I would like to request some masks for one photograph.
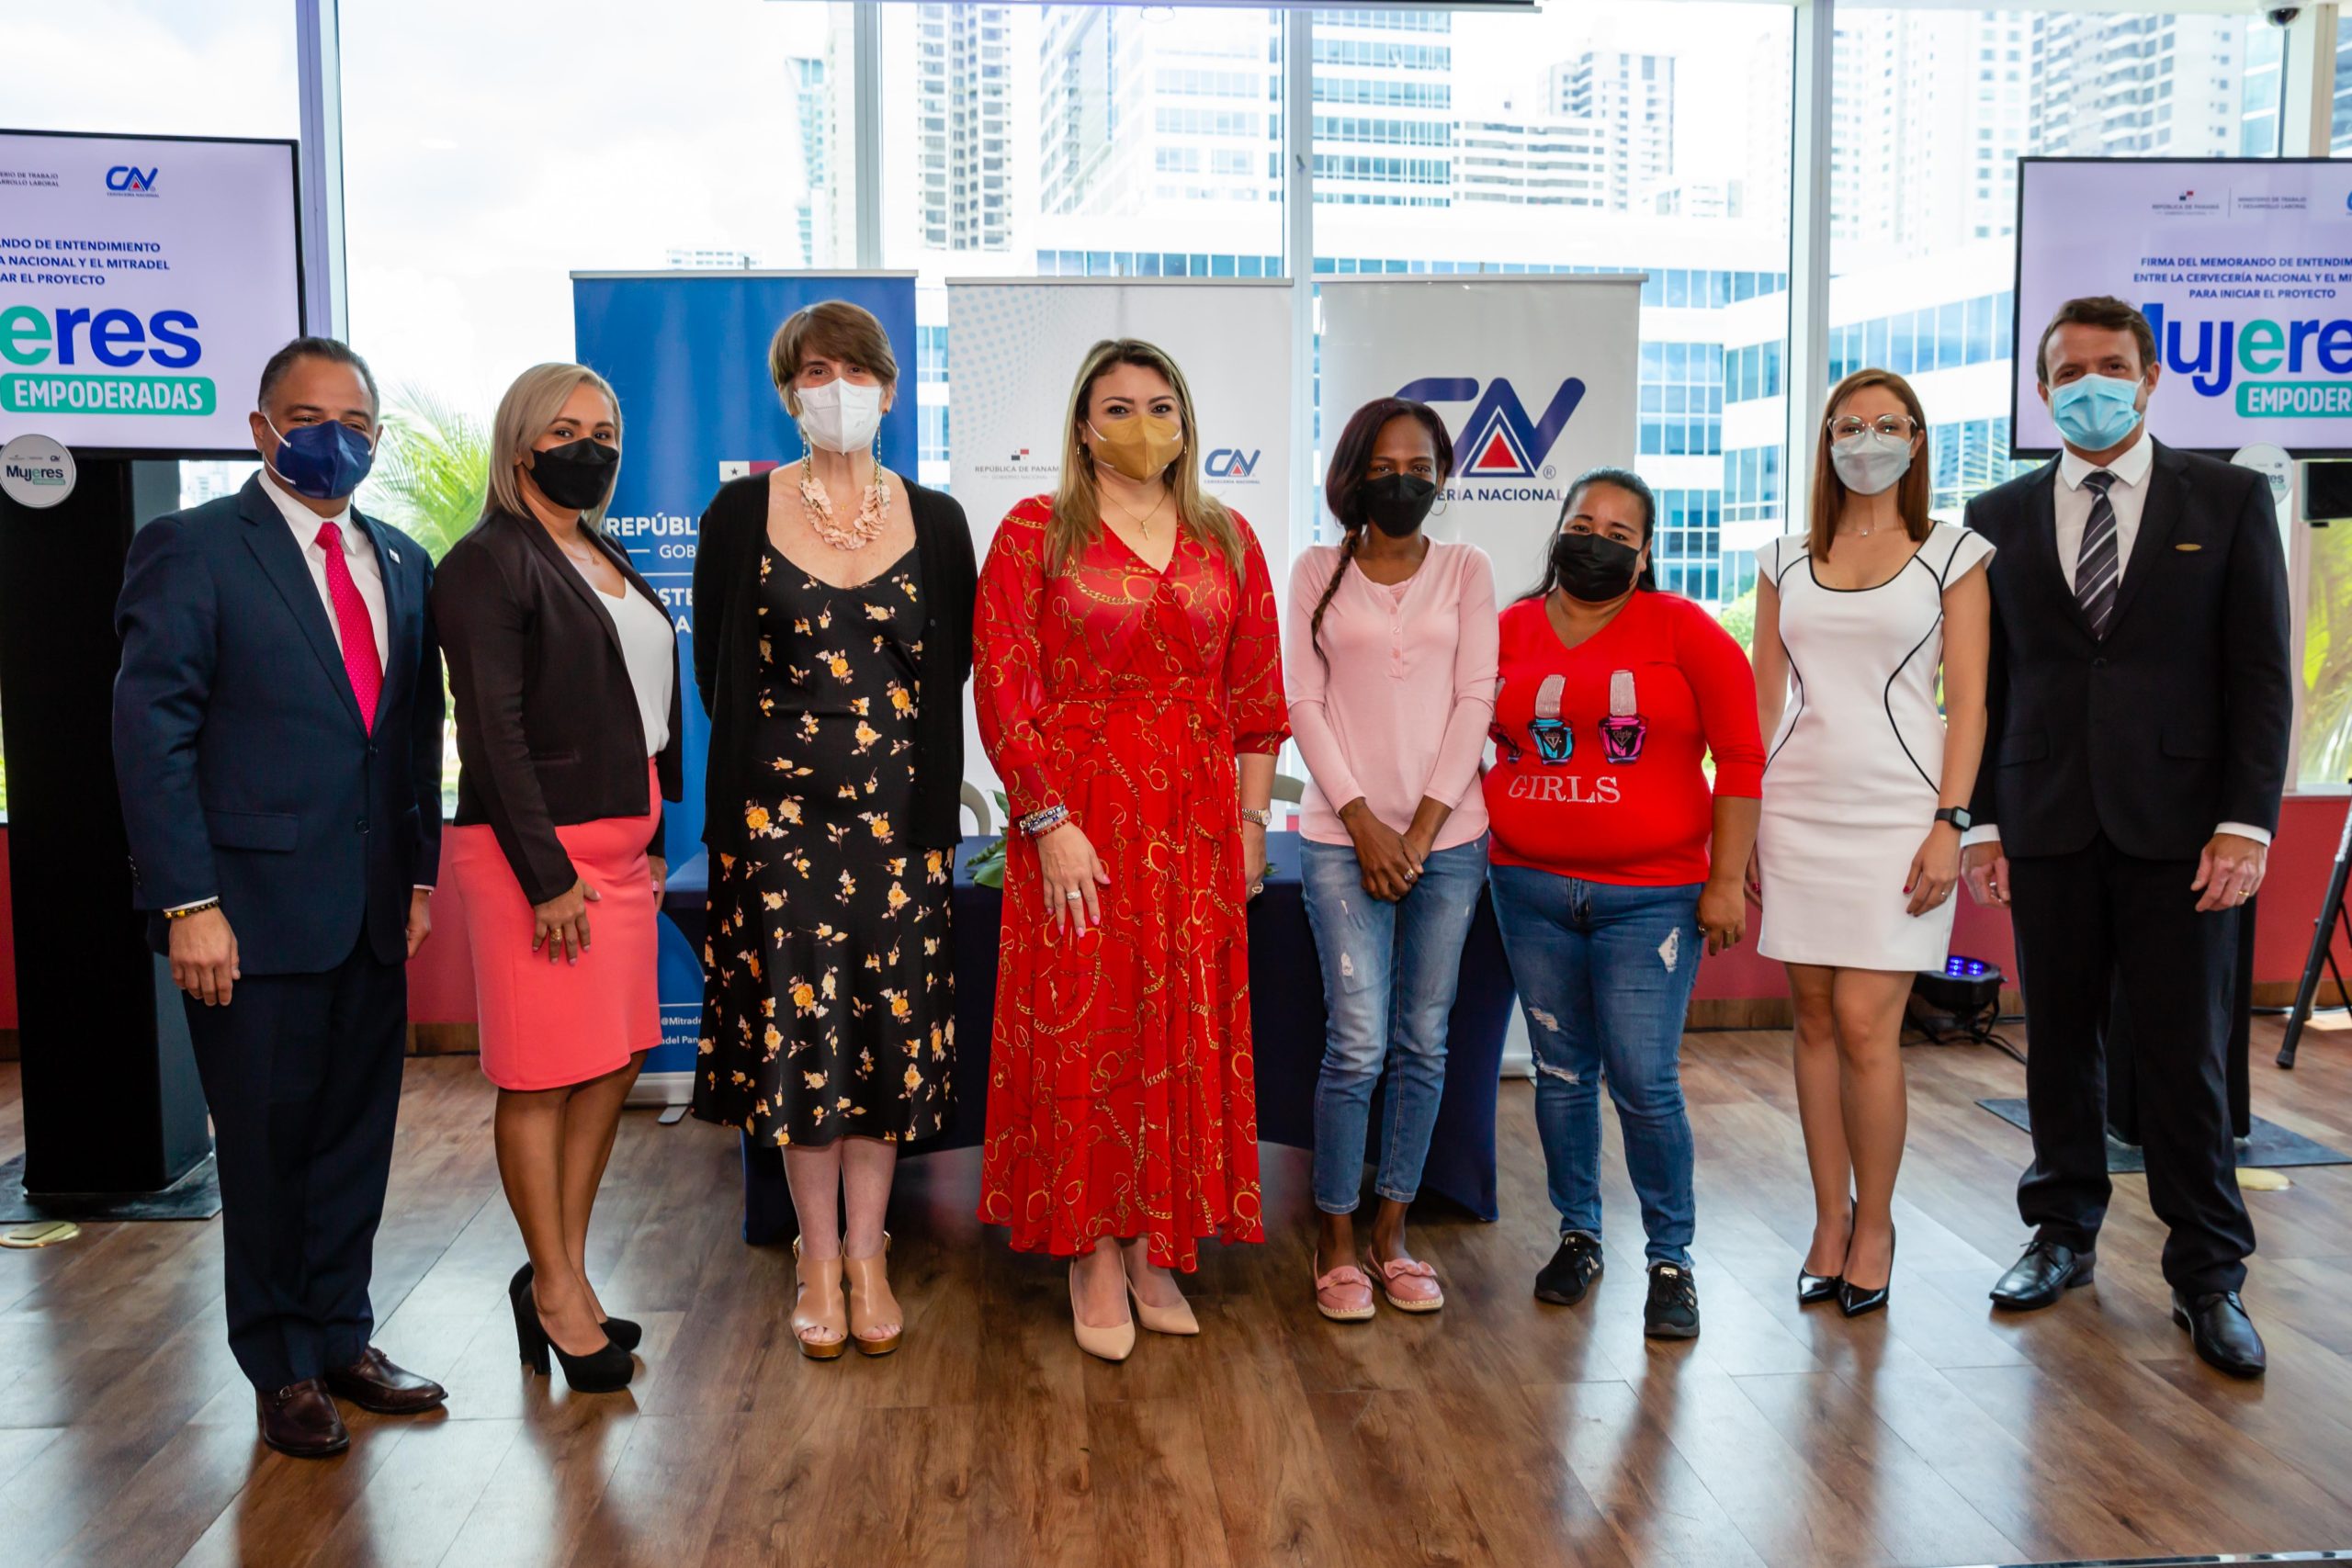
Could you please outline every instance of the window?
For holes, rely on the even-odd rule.
[[[1468,11],[1317,11],[1314,20],[1316,271],[1322,275],[1644,272],[1642,380],[1635,449],[1623,455],[1660,494],[1657,564],[1662,583],[1712,604],[1738,576],[1728,542],[1725,448],[1736,427],[1752,447],[1770,442],[1777,507],[1779,416],[1760,400],[1778,392],[1785,342],[1791,17],[1783,8],[1748,5],[1638,3],[1609,8],[1552,6],[1535,17]]]
[[[920,480],[939,487],[948,482],[947,414],[955,390],[945,342],[947,277],[977,275],[1182,277],[1283,276],[1282,182],[1278,152],[1282,127],[1280,15],[1267,10],[1001,4],[882,5],[882,265],[916,271],[919,332],[942,335],[916,390],[923,436]],[[837,85],[825,95],[828,115],[848,125],[853,108]],[[922,143],[924,122],[937,117],[947,123],[938,146]],[[937,55],[919,53],[915,42],[936,34]],[[1341,113],[1376,118],[1379,110],[1351,106]],[[978,81],[996,83],[990,95],[975,96]]]

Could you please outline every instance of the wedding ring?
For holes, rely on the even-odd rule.
[[[1073,889],[1066,892],[1063,896],[1066,901],[1076,902],[1082,900],[1082,891]]]
[[[1408,868],[1404,874],[1406,879],[1409,881],[1417,880],[1420,873],[1415,869]]]

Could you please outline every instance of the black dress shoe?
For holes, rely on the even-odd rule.
[[[1797,1279],[1797,1300],[1800,1305],[1818,1304],[1837,1298],[1842,1281],[1838,1276],[1811,1274],[1801,1265]]]
[[[642,1340],[642,1325],[635,1321],[623,1318],[600,1319],[600,1325],[610,1341],[626,1351],[634,1351]],[[533,1266],[527,1259],[510,1280],[510,1297],[527,1288],[533,1277]]]
[[[2174,1322],[2190,1333],[2194,1348],[2200,1359],[2230,1376],[2249,1379],[2263,1376],[2267,1363],[2265,1347],[2235,1291],[2199,1295],[2192,1299],[2177,1291],[2172,1295]]]
[[[371,1345],[354,1364],[327,1371],[323,1380],[331,1392],[371,1413],[389,1415],[414,1415],[440,1407],[447,1400],[447,1391],[438,1383],[399,1367]]]
[[[1876,1289],[1864,1289],[1842,1279],[1837,1283],[1838,1303],[1842,1315],[1849,1319],[1884,1309],[1891,1296],[1892,1270],[1897,1236],[1891,1234],[1888,1283]]]
[[[1557,1304],[1573,1306],[1580,1303],[1605,1267],[1600,1243],[1590,1236],[1579,1232],[1564,1235],[1555,1254],[1535,1278],[1534,1295],[1540,1300]]]
[[[2034,1311],[2054,1304],[2065,1291],[2092,1283],[2096,1254],[2092,1249],[2078,1251],[2066,1246],[2037,1237],[1995,1286],[1989,1295],[1996,1306],[2010,1311]]]
[[[311,1377],[276,1391],[256,1390],[260,1438],[272,1449],[294,1457],[324,1458],[346,1450],[351,1439],[323,1381]]]

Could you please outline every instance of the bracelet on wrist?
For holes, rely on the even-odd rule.
[[[1055,805],[1028,814],[1021,818],[1018,825],[1023,833],[1033,838],[1040,836],[1069,821],[1069,812],[1066,806]]]
[[[166,920],[177,920],[187,919],[200,913],[220,908],[222,903],[217,896],[204,901],[176,909],[163,911]]]

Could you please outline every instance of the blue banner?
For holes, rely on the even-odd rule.
[[[791,313],[816,301],[842,299],[877,316],[901,365],[897,400],[881,428],[881,458],[895,472],[918,471],[915,299],[912,276],[788,274],[577,275],[573,279],[576,357],[613,384],[623,413],[625,458],[607,519],[612,533],[673,613],[682,659],[684,799],[667,807],[672,893],[700,897],[707,885],[702,845],[702,790],[710,727],[693,687],[693,570],[701,509],[724,479],[769,469],[799,457],[801,441],[770,378],[766,354],[774,333]],[[695,1059],[703,994],[699,953],[665,917],[660,964],[663,1045],[647,1060],[648,1072],[692,1072]]]

